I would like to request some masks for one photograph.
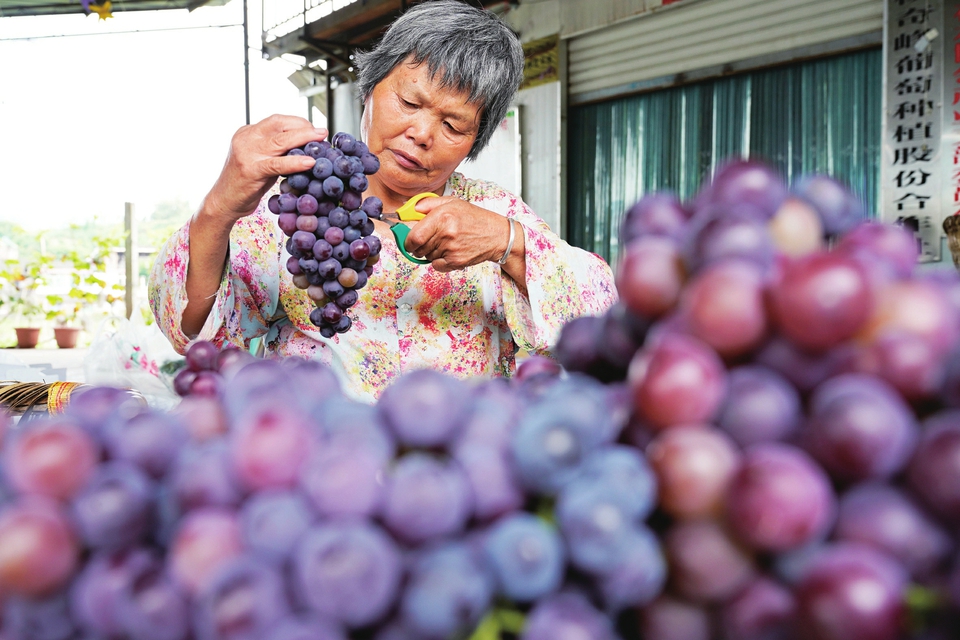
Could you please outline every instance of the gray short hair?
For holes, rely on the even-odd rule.
[[[364,103],[375,87],[399,64],[411,57],[414,64],[426,62],[431,75],[439,78],[440,85],[469,93],[469,101],[481,103],[481,118],[477,137],[468,156],[472,160],[485,148],[508,108],[523,79],[524,57],[522,46],[516,34],[492,12],[476,8],[457,0],[432,0],[414,6],[393,22],[374,49],[355,54],[359,94]]]

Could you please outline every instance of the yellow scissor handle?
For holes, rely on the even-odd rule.
[[[438,197],[436,193],[426,192],[415,195],[411,198],[396,211],[401,221],[417,221],[424,218],[425,214],[420,213],[415,210],[415,205],[421,200],[428,197]]]

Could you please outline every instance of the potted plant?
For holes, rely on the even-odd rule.
[[[17,348],[35,348],[38,342],[41,325],[46,313],[40,294],[40,289],[45,283],[46,268],[49,266],[50,258],[40,255],[36,260],[24,265],[15,260],[6,260],[0,273],[0,316],[4,320],[12,322],[17,335]]]
[[[76,251],[70,251],[58,256],[57,262],[60,267],[69,270],[69,289],[63,294],[52,293],[45,296],[48,306],[47,319],[54,321],[54,331],[57,343],[60,348],[72,348],[76,346],[79,334],[82,329],[81,310],[85,311],[109,306],[123,298],[123,286],[119,284],[109,284],[107,276],[107,262],[111,254],[111,248],[115,243],[114,239],[103,237],[93,237],[94,248],[92,252],[81,255]],[[90,314],[83,313],[88,319]]]

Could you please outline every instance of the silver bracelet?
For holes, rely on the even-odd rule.
[[[515,239],[515,233],[514,220],[511,218],[507,218],[510,225],[510,232],[507,247],[502,257],[498,260],[498,264],[501,265],[505,264],[505,263],[509,257],[513,247]]]

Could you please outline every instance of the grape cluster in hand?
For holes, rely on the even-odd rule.
[[[310,314],[310,321],[319,328],[322,336],[328,338],[351,329],[352,321],[346,311],[358,302],[358,290],[365,286],[379,258],[381,243],[374,233],[374,222],[382,213],[382,202],[375,196],[361,198],[368,185],[367,176],[379,170],[379,161],[363,142],[346,133],[338,132],[331,141],[308,142],[304,147],[291,150],[287,155],[306,155],[317,159],[312,170],[283,177],[279,186],[281,193],[268,198],[268,209],[278,216],[278,225],[287,237],[286,249],[290,256],[285,266],[293,277],[294,286],[305,290],[317,307]]]

